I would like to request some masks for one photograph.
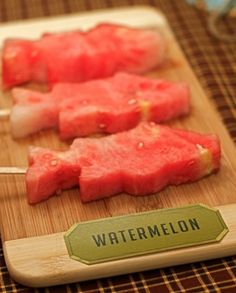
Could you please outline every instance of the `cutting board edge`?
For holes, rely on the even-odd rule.
[[[66,26],[66,31],[78,29],[86,30],[101,22],[113,22],[131,26],[131,27],[154,26],[164,26],[168,24],[166,18],[161,10],[155,7],[148,5],[138,5],[131,6],[116,7],[115,9],[103,8],[92,11],[86,11],[69,14],[65,14],[54,16],[53,18],[47,17],[40,17],[32,19],[17,20],[1,24],[0,31],[0,46],[3,44],[5,39],[12,38],[16,38],[16,27],[17,29],[17,38],[29,38],[33,39],[38,38],[43,34],[42,27],[46,26],[50,32],[58,32],[65,31],[65,27]],[[145,15],[141,21],[139,16],[142,16]],[[130,18],[132,18],[132,23],[130,23]]]
[[[34,287],[41,287],[61,284],[116,275],[140,271],[198,261],[231,255],[236,253],[236,217],[233,213],[236,207],[234,203],[229,210],[227,205],[220,207],[223,216],[228,226],[227,218],[231,218],[230,223],[233,228],[221,243],[176,250],[155,254],[151,254],[139,257],[125,259],[120,261],[107,262],[102,264],[90,266],[85,265],[70,259],[67,253],[63,238],[64,232],[57,233],[35,237],[31,237],[22,239],[3,241],[4,253],[9,271],[13,279],[27,286]],[[37,262],[41,269],[45,269],[44,274],[40,275],[37,269]],[[224,132],[227,132],[227,137],[231,144],[233,144],[223,123]],[[204,92],[193,71],[194,80],[199,84],[202,92]],[[41,259],[40,254],[37,261],[36,254],[41,252]],[[45,243],[42,247],[38,244]],[[47,251],[48,253],[47,257],[44,256]],[[36,247],[33,243],[37,243]]]
[[[64,232],[28,238],[7,241],[3,243],[3,248],[7,267],[12,278],[21,284],[31,287],[42,287],[88,280],[130,273],[142,270],[142,271],[195,262],[228,256],[236,253],[236,213],[235,215],[236,203],[227,205],[216,207],[220,212],[225,222],[229,229],[228,233],[223,240],[217,243],[178,249],[158,253],[150,254],[92,265],[88,265],[74,260],[69,257],[63,237]]]

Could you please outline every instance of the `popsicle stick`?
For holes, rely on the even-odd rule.
[[[16,167],[0,167],[0,175],[3,174],[25,174],[26,172],[26,168]]]
[[[9,118],[11,111],[11,109],[0,109],[0,119],[3,118]]]

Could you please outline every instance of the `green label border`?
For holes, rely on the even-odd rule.
[[[182,207],[174,208],[169,208],[144,212],[140,213],[136,213],[108,218],[99,219],[90,221],[86,221],[74,224],[64,235],[64,238],[68,252],[71,258],[77,261],[82,262],[89,265],[99,263],[111,261],[128,258],[136,256],[146,255],[156,253],[178,249],[184,248],[219,242],[222,240],[229,231],[229,230],[222,217],[219,210],[213,207],[209,207],[203,204],[193,204],[195,205],[190,205]],[[126,219],[128,223],[128,221],[134,217],[145,217],[145,215],[151,215],[156,214],[163,215],[167,214],[171,212],[171,214],[179,213],[183,210],[188,210],[189,213],[191,210],[195,210],[197,207],[205,209],[209,211],[213,211],[214,212],[222,227],[222,231],[218,235],[216,238],[210,240],[206,240],[199,242],[194,242],[190,244],[188,243],[184,243],[174,246],[166,247],[162,248],[148,249],[146,251],[129,253],[124,255],[106,257],[98,259],[92,260],[87,260],[77,255],[74,255],[70,239],[70,235],[76,230],[79,225],[80,227],[84,226],[96,224],[107,223]]]

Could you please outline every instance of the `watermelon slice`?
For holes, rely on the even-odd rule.
[[[184,83],[176,83],[153,79],[125,73],[117,73],[114,77],[77,84],[59,84],[55,85],[51,93],[44,94],[30,90],[17,88],[12,90],[14,104],[11,114],[11,123],[12,133],[14,137],[22,137],[40,130],[51,127],[59,128],[60,134],[63,139],[72,137],[87,136],[94,133],[115,133],[135,127],[142,120],[160,122],[165,121],[189,112],[189,91],[188,86]]]
[[[26,176],[26,184],[29,203],[37,203],[50,197],[60,190],[69,188],[80,185],[80,197],[83,202],[92,201],[124,192],[136,196],[148,195],[159,191],[169,184],[177,185],[182,183],[195,181],[219,169],[220,161],[220,144],[216,135],[203,135],[158,125],[152,122],[141,122],[138,127],[128,131],[101,138],[79,138],[75,140],[67,152],[57,152],[38,147],[31,148],[29,154],[29,167]]]
[[[163,61],[166,49],[165,41],[161,35],[156,31],[136,29],[118,25],[108,24],[101,24],[87,32],[77,31],[63,33],[45,34],[40,39],[35,41],[15,39],[5,41],[3,49],[2,59],[3,73],[3,85],[6,89],[29,81],[46,82],[52,85],[58,82],[78,82],[111,76],[118,71],[124,71],[132,73],[144,73],[157,66]]]

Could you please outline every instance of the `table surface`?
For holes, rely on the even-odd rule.
[[[207,28],[208,14],[204,11],[188,5],[182,0],[176,1],[170,0],[69,0],[0,0],[0,22],[6,22],[31,18],[43,17],[87,11],[96,9],[145,4],[161,9],[166,16],[179,42],[195,73],[208,96],[214,103],[235,144],[236,141],[236,42],[226,42],[215,39],[209,32]],[[0,292],[95,292],[162,292],[236,292],[236,256],[174,267],[149,271],[114,277],[48,288],[34,289],[27,288],[16,283],[9,276],[4,259],[2,247],[0,243]],[[231,34],[236,33],[236,18],[224,18],[219,24],[219,29],[224,33]]]

